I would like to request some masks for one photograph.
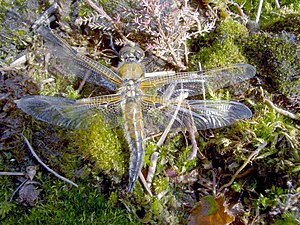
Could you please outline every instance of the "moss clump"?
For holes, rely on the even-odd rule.
[[[197,156],[195,159],[191,160],[187,160],[188,156],[191,154],[192,150],[192,146],[190,146],[186,148],[182,148],[180,152],[178,157],[175,158],[177,158],[176,162],[176,166],[179,170],[180,173],[184,173],[188,171],[192,171],[195,167],[196,168],[198,161]]]
[[[191,63],[190,67],[193,67],[193,69],[196,69],[198,65],[198,62],[201,62],[202,68],[206,69],[227,66],[232,64],[239,63],[247,61],[243,55],[241,51],[237,41],[247,36],[248,32],[246,27],[240,23],[229,18],[223,21],[222,21],[216,30],[203,39],[196,43],[197,47],[199,48],[199,52],[195,55],[191,55]]]
[[[127,170],[129,162],[129,153],[123,153],[124,148],[122,146],[116,133],[112,131],[113,130],[104,124],[103,120],[99,117],[92,119],[91,126],[84,130],[75,130],[72,136],[73,144],[69,147],[76,148],[79,152],[83,152],[84,156],[91,157],[95,163],[95,167],[102,173],[108,175],[110,179],[118,180]]]
[[[272,92],[278,92],[286,95],[292,97],[300,96],[300,81],[299,77],[300,65],[300,55],[299,46],[300,36],[295,36],[287,33],[283,33],[279,35],[276,35],[268,33],[259,33],[253,35],[248,38],[247,42],[244,42],[244,49],[243,47],[244,54],[248,56],[250,62],[255,65],[259,74],[266,78],[266,83],[269,84],[269,88],[273,88]]]
[[[300,217],[299,210],[296,209],[299,203],[298,193],[295,193],[294,187],[286,189],[274,185],[271,189],[267,189],[265,194],[260,194],[259,198],[253,203],[262,210],[266,210],[274,215],[273,219],[269,220],[269,224],[276,225],[294,225],[299,224],[296,219]]]
[[[154,215],[161,215],[161,214],[164,209],[162,203],[156,198],[154,198],[152,203],[151,204],[151,210]]]
[[[262,26],[271,22],[276,21],[284,16],[289,13],[295,13],[299,12],[300,8],[300,5],[298,0],[283,0],[279,2],[280,6],[279,10],[276,4],[276,1],[264,1],[262,6],[262,10],[259,22],[261,27]],[[238,4],[243,10],[243,12],[247,14],[249,19],[254,20],[256,19],[258,7],[259,7],[259,0],[243,1],[245,0],[235,0],[234,2]]]
[[[169,186],[169,180],[165,177],[156,177],[154,180],[153,184],[154,188],[156,194],[159,194],[164,192],[168,190]]]
[[[116,224],[120,225],[135,224],[140,224],[137,222],[132,222],[133,220],[132,215],[126,213],[124,209],[111,206],[103,195],[98,191],[97,186],[93,184],[93,180],[86,180],[77,188],[71,187],[62,181],[53,182],[53,175],[44,176],[41,180],[36,180],[43,184],[39,187],[43,189],[43,200],[38,202],[33,208],[29,208],[15,201],[9,204],[8,200],[14,190],[5,185],[5,177],[0,177],[0,216],[1,224],[85,224]]]
[[[286,218],[277,220],[275,222],[273,225],[297,225],[299,224],[295,218],[294,219],[293,215],[287,215]]]
[[[290,33],[296,34],[300,34],[300,17],[299,13],[295,14],[288,14],[283,17],[277,19],[277,20],[269,22],[262,26],[261,29],[265,31],[275,33],[279,33],[283,31]]]
[[[259,186],[257,187],[266,189],[274,184],[284,186],[290,180],[295,180],[294,183],[298,179],[298,175],[295,171],[297,168],[297,162],[299,162],[299,136],[300,134],[299,129],[292,124],[289,118],[282,116],[271,109],[263,103],[259,103],[254,106],[254,110],[258,113],[255,114],[255,124],[245,123],[243,128],[256,135],[252,139],[252,145],[256,148],[266,141],[270,144],[265,147],[260,154],[259,159],[255,163],[255,167],[259,173],[256,178],[258,183],[260,182],[265,183],[263,187]],[[244,158],[243,161],[247,156],[240,151],[238,155],[236,155],[237,159]],[[268,96],[265,91],[265,96]],[[257,190],[259,193],[261,190]]]

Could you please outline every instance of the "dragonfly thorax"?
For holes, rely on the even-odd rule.
[[[140,63],[124,63],[120,66],[119,71],[118,71],[120,76],[125,79],[138,79],[144,76],[144,68],[142,64]]]
[[[130,80],[125,81],[122,87],[120,88],[120,92],[122,96],[126,98],[126,100],[127,100],[131,101],[135,99],[139,99],[140,98],[142,94],[142,90],[140,88],[140,81],[138,80],[134,80],[130,79]]]

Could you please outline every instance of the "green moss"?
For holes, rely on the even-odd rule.
[[[231,188],[232,189],[236,192],[239,193],[244,189],[242,189],[243,187],[241,183],[239,182],[235,182],[230,186]]]
[[[238,46],[236,46],[232,40],[226,40],[223,42],[214,43],[211,47],[200,50],[200,60],[204,69],[212,68],[216,68],[226,66],[237,63],[244,62],[245,60],[240,51]]]
[[[95,14],[95,10],[89,6],[90,5],[83,3],[85,4],[82,4],[79,10],[79,16],[82,18],[93,15]],[[98,0],[96,4],[99,6],[100,6],[104,7],[104,11],[107,12],[108,12],[105,7],[108,3],[110,3],[109,5],[116,3],[114,1],[102,0]],[[110,10],[114,9],[115,8],[110,8]]]
[[[206,38],[206,40],[199,40],[199,52],[196,54],[191,56],[191,61],[190,68],[197,69],[198,64],[196,63],[201,62],[202,68],[205,69],[221,67],[227,66],[233,64],[245,62],[247,61],[239,47],[237,39],[238,40],[246,37],[248,34],[247,28],[238,22],[237,22],[229,18],[220,23],[219,27],[215,31],[210,33]]]
[[[109,205],[113,207],[115,207],[117,204],[119,200],[119,197],[116,192],[112,192],[109,197]]]
[[[293,217],[295,216],[291,214],[287,215],[286,214],[285,218],[283,218],[276,220],[274,224],[272,225],[297,225],[299,224],[297,220]]]
[[[0,202],[0,217],[1,215],[0,222],[3,219],[16,208],[16,205],[13,203],[8,201],[8,197],[6,192],[5,195],[4,193],[5,199]]]
[[[280,187],[274,185],[271,189],[267,189],[265,194],[260,194],[259,198],[253,203],[262,210],[266,210],[275,213],[274,223],[268,222],[274,225],[289,224],[291,225],[298,224],[295,219],[299,218],[299,210],[295,210],[299,204],[298,193],[294,193],[293,189],[284,189]],[[295,199],[292,202],[291,199]]]
[[[188,146],[190,147],[182,148],[181,150],[178,157],[176,157],[176,166],[178,169],[180,173],[185,173],[189,171],[190,171],[196,167],[198,161],[197,156],[195,159],[191,160],[187,160],[188,156],[190,155],[192,150],[192,146]]]
[[[289,34],[284,34],[277,35],[266,33],[258,33],[250,36],[244,44],[243,50],[245,55],[247,55],[250,62],[256,66],[258,74],[264,77],[269,85],[268,88],[272,88],[274,92],[278,92],[286,95],[290,97],[296,97],[300,95],[299,85],[300,87],[300,80],[298,76],[300,69],[300,53],[299,46],[300,36],[296,36]]]
[[[169,143],[165,143],[163,146],[158,149],[159,155],[159,162],[157,165],[157,172],[159,173],[163,171],[166,168],[167,164],[166,166],[167,163],[172,166],[175,165],[176,161],[176,152],[181,151],[179,150],[183,147],[184,141],[182,135],[178,135],[171,139]]]
[[[259,23],[263,26],[265,23],[267,24],[278,19],[282,17],[286,14],[290,12],[295,12],[300,11],[300,5],[298,0],[284,0],[279,2],[279,3],[281,7],[280,9],[277,8],[276,3],[275,1],[265,1],[263,2],[261,15]],[[242,6],[243,12],[247,14],[251,20],[255,20],[257,15],[258,6],[260,1],[258,0],[245,1],[241,0],[235,0],[234,2],[241,6]]]
[[[73,99],[77,99],[80,98],[79,90],[75,90],[73,84],[71,84],[74,80],[74,78],[66,79],[65,77],[61,76],[56,76],[54,81],[44,83],[46,82],[44,80],[53,79],[53,76],[49,75],[49,73],[44,71],[44,66],[36,62],[33,69],[31,70],[34,70],[32,78],[33,78],[36,83],[40,84],[40,89],[39,93],[40,95],[49,96],[59,96],[63,95],[65,97]]]
[[[216,35],[215,39],[229,39],[236,40],[244,37],[248,35],[248,31],[246,27],[240,23],[230,18],[226,18],[228,19],[223,20],[220,24],[216,29],[215,31],[214,31],[217,36]]]
[[[83,4],[81,8],[80,6],[79,13],[79,17],[83,18],[88,16],[91,15],[92,15],[93,11],[93,9],[92,9],[85,4],[84,5]]]
[[[129,159],[128,152],[123,153],[124,148],[122,148],[121,144],[117,135],[112,129],[105,125],[99,117],[93,119],[92,125],[88,129],[82,130],[77,130],[73,132],[72,138],[75,142],[71,146],[75,148],[80,152],[82,151],[86,156],[90,156],[93,160],[97,169],[102,172],[111,177],[116,176],[122,176],[125,172],[128,167]]]
[[[159,194],[168,190],[169,186],[169,180],[165,177],[160,177],[156,176],[154,179],[153,184],[155,193],[158,194]]]
[[[163,207],[161,203],[157,198],[153,198],[153,200],[151,204],[151,209],[153,210],[151,210],[154,215],[160,215],[162,213],[163,209]]]
[[[147,143],[146,150],[144,158],[144,165],[149,166],[153,165],[151,164],[151,160],[150,160],[152,155],[156,150],[157,152],[157,146],[155,142],[148,141]]]
[[[276,33],[280,33],[283,31],[295,34],[295,35],[300,34],[300,18],[299,13],[295,14],[288,14],[267,23],[262,26],[261,25],[261,30],[268,32]]]
[[[256,148],[264,142],[270,143],[260,153],[259,159],[257,162],[256,167],[260,172],[261,179],[267,180],[267,183],[274,183],[276,179],[279,182],[287,182],[284,177],[289,177],[289,179],[298,179],[297,174],[292,171],[294,171],[299,160],[299,137],[300,133],[298,129],[293,126],[289,118],[283,116],[277,113],[272,109],[262,103],[258,103],[254,106],[256,113],[254,118],[255,124],[245,123],[244,130],[247,130],[252,133],[252,145]],[[264,96],[267,96],[266,92]]]
[[[43,193],[42,199],[37,202],[36,206],[30,209],[17,202],[8,203],[4,196],[11,195],[12,190],[8,190],[6,186],[0,190],[0,211],[2,215],[0,223],[3,224],[117,224],[121,225],[134,224],[140,224],[137,222],[133,222],[133,219],[131,215],[126,213],[125,209],[117,208],[110,206],[104,196],[100,194],[96,186],[89,180],[89,185],[86,183],[79,184],[79,188],[71,187],[64,182],[61,181],[53,182],[53,176],[49,175],[48,177],[43,177],[42,185]],[[3,185],[2,177],[0,177],[0,185]]]

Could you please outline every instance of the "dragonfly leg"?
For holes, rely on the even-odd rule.
[[[196,140],[196,137],[199,135],[196,128],[194,124],[187,123],[189,124],[188,127],[189,136],[191,141],[192,147],[192,152],[188,155],[187,160],[192,160],[196,158],[198,150],[199,150]]]
[[[199,134],[195,125],[194,121],[192,119],[188,119],[187,123],[186,123],[189,134],[189,137],[191,141],[192,147],[192,152],[188,155],[187,160],[192,160],[196,158],[199,149],[197,144],[196,139],[199,135]],[[200,159],[204,159],[206,158],[200,151]]]

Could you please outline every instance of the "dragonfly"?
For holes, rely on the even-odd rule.
[[[132,192],[137,179],[142,167],[145,150],[145,138],[155,133],[162,132],[169,126],[173,130],[178,129],[185,130],[193,125],[197,130],[219,128],[230,125],[239,120],[250,118],[252,114],[251,110],[245,105],[238,102],[226,100],[190,100],[190,97],[200,95],[209,90],[215,90],[242,82],[254,76],[256,71],[252,65],[246,64],[238,64],[228,67],[203,71],[170,73],[153,76],[146,76],[143,61],[145,54],[143,50],[137,46],[125,46],[120,50],[119,55],[121,62],[116,72],[88,57],[79,53],[74,49],[63,39],[53,32],[46,26],[41,26],[37,31],[44,39],[59,60],[65,70],[89,82],[103,87],[113,93],[75,100],[61,97],[45,96],[26,96],[16,101],[18,108],[36,119],[55,125],[71,128],[86,128],[95,116],[100,115],[113,127],[122,127],[130,150],[129,181],[128,192]]]

